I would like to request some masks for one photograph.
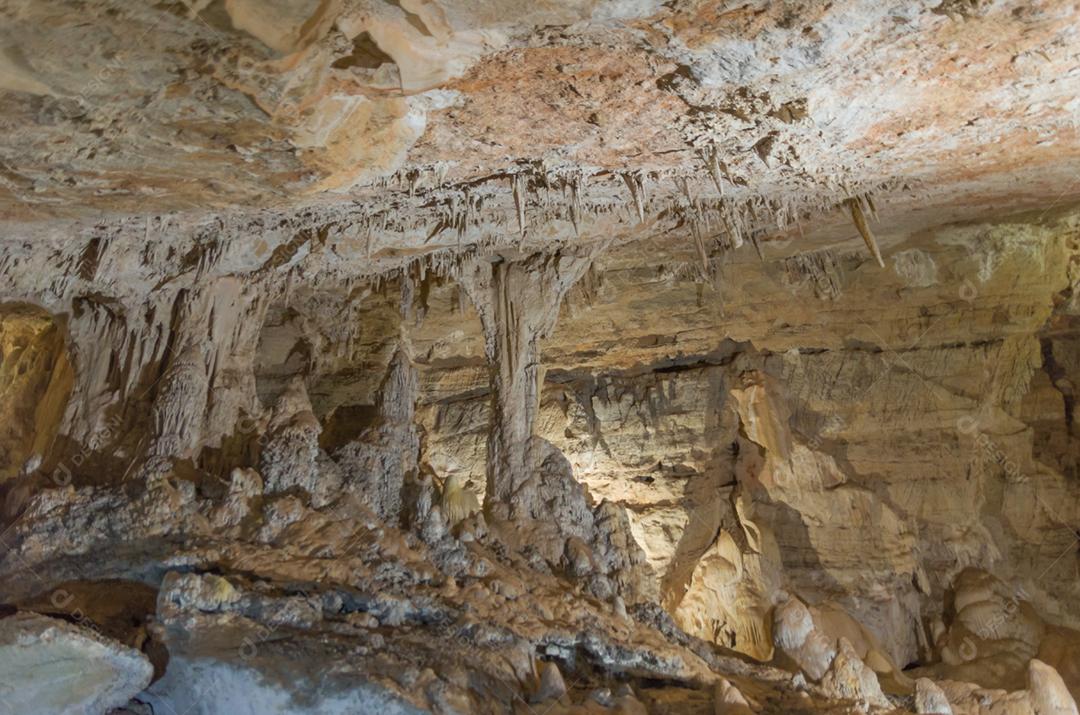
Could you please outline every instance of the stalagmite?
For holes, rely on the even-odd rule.
[[[1028,686],[1035,715],[1078,715],[1078,706],[1061,676],[1054,668],[1037,659],[1032,659],[1028,665]]]
[[[746,699],[738,689],[725,679],[721,679],[714,688],[714,702],[713,715],[753,715],[754,711],[750,707]]]
[[[260,470],[267,494],[301,493],[317,508],[326,506],[336,498],[344,480],[340,467],[328,458],[319,445],[319,437],[323,428],[315,416],[303,379],[297,378],[291,381],[274,406],[260,457]]]
[[[570,193],[569,202],[569,210],[570,218],[576,234],[580,234],[581,224],[583,220],[583,198],[582,194],[584,186],[585,178],[583,174],[577,173],[565,180]]]
[[[536,687],[530,699],[531,703],[541,703],[562,698],[567,694],[567,687],[557,665],[551,662],[540,663]]]
[[[932,681],[926,678],[921,678],[916,681],[915,702],[916,712],[920,715],[953,715],[953,711],[943,691]]]
[[[475,494],[465,485],[463,476],[459,474],[452,474],[447,479],[443,487],[440,503],[440,508],[448,526],[452,527],[473,513],[480,511],[480,504]]]
[[[184,342],[175,348],[154,403],[153,414],[155,435],[148,450],[151,455],[162,457],[190,458],[199,442],[204,411],[209,393],[208,377],[202,348],[187,338],[181,338]]]
[[[891,704],[882,691],[878,679],[872,670],[860,658],[849,641],[841,636],[837,641],[837,653],[828,671],[822,680],[822,687],[830,695],[846,700],[853,700],[876,707],[889,708]]]
[[[390,523],[398,523],[402,516],[403,507],[402,500],[406,484],[416,476],[420,441],[414,421],[418,379],[407,346],[399,346],[394,352],[381,387],[376,406],[378,420],[375,425],[333,452],[333,458],[341,468],[346,488],[353,492],[377,514]]]

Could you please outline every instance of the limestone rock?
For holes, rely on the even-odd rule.
[[[750,707],[745,698],[738,689],[725,679],[721,679],[714,688],[714,715],[751,715],[755,712]]]
[[[9,0],[0,7],[0,577],[9,611],[48,605],[58,588],[98,594],[119,580],[145,589],[136,623],[116,626],[123,589],[109,609],[49,609],[90,629],[99,619],[151,654],[160,678],[128,708],[163,712],[362,711],[505,713],[520,708],[543,678],[555,712],[847,712],[892,706],[990,715],[1073,712],[1080,685],[1077,525],[1080,521],[1080,132],[1079,6],[1051,0],[835,0],[831,2],[320,0]]]
[[[920,678],[916,681],[915,694],[915,711],[920,714],[953,715],[953,711],[943,691],[932,681],[926,678]]]
[[[462,483],[462,477],[456,473],[449,477],[444,485],[440,501],[440,510],[447,517],[448,526],[452,527],[469,516],[480,511],[479,501],[474,493]]]
[[[0,620],[0,672],[4,686],[4,705],[16,712],[67,713],[93,715],[121,706],[150,683],[153,667],[144,655],[90,630],[28,612],[20,612]]]
[[[540,665],[537,686],[530,699],[531,703],[541,703],[562,698],[567,694],[567,688],[560,672],[556,664],[552,662],[544,662]]]
[[[1013,689],[1023,688],[1031,678],[1031,664],[1045,662],[1050,669],[1061,669],[1069,676],[1064,682],[1073,694],[1079,687],[1070,655],[1080,643],[1080,634],[1074,629],[1047,623],[1032,605],[1023,587],[1012,587],[987,572],[976,569],[964,569],[954,581],[955,594],[953,598],[955,614],[949,623],[939,633],[935,645],[940,651],[941,663],[924,669],[941,677],[961,679]]]
[[[4,426],[0,444],[0,483],[31,474],[39,468],[45,447],[52,439],[62,416],[57,411],[67,399],[66,393],[70,391],[72,379],[70,360],[63,344],[63,326],[47,314],[28,305],[22,305],[0,312],[0,352],[4,357],[0,367],[4,398]],[[18,511],[9,507],[8,513]]]
[[[1077,705],[1062,678],[1054,668],[1036,659],[1031,659],[1028,668],[1028,687],[1032,703],[1032,709],[1036,715],[1074,715],[1078,712]]]
[[[227,497],[224,503],[210,514],[212,527],[219,528],[237,527],[253,512],[253,502],[262,496],[264,489],[261,477],[254,469],[246,468],[236,468],[231,471]]]
[[[834,697],[862,702],[879,707],[889,707],[890,703],[883,694],[876,675],[859,657],[849,641],[841,636],[838,642],[837,652],[827,672],[822,679],[822,688]]]
[[[395,353],[380,391],[377,408],[379,424],[334,452],[334,462],[342,468],[344,482],[380,516],[389,523],[397,524],[402,518],[402,495],[406,482],[417,472],[417,456],[419,452],[419,440],[413,421],[416,392],[416,375],[406,352],[399,348]],[[450,518],[451,525],[458,520]],[[444,507],[444,515],[450,516]]]
[[[811,612],[803,602],[796,598],[791,598],[776,607],[773,617],[773,628],[774,640],[777,650],[812,680],[819,681],[825,676],[837,654],[837,644],[816,628]]]
[[[275,406],[267,438],[261,454],[260,471],[267,494],[279,494],[298,488],[309,497],[315,507],[327,506],[341,488],[344,480],[340,467],[328,458],[319,446],[318,438],[323,428],[314,416],[302,379],[295,379]]]

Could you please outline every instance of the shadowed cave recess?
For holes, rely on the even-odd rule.
[[[1080,372],[1080,4],[1064,0],[562,0],[555,2],[433,0],[0,0],[0,714],[221,715],[389,713],[1076,715],[1080,688],[1080,440],[1075,401]]]

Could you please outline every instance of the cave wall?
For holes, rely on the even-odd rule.
[[[870,629],[900,665],[932,659],[949,586],[965,567],[979,567],[1016,582],[1059,624],[1080,624],[1075,602],[1077,494],[1072,399],[1077,363],[1073,266],[1080,242],[1076,213],[1059,212],[1050,216],[1020,215],[1006,221],[960,224],[890,238],[883,269],[861,248],[809,238],[796,254],[781,240],[770,244],[764,261],[750,250],[725,253],[705,277],[696,269],[692,242],[647,241],[611,248],[571,285],[543,347],[536,434],[559,449],[592,498],[625,508],[663,604],[685,631],[764,660],[773,656],[771,609],[786,593],[842,606]],[[384,280],[298,280],[325,258],[318,252],[296,257],[285,240],[260,261],[221,246],[200,265],[199,285],[165,286],[151,303],[76,293],[68,307],[75,390],[48,462],[73,472],[76,485],[151,478],[154,460],[135,475],[123,464],[159,453],[184,459],[196,488],[213,494],[234,467],[258,463],[271,410],[300,379],[319,427],[312,448],[331,453],[380,425],[378,404],[392,356],[404,349],[417,374],[418,465],[442,482],[454,476],[484,498],[493,385],[480,316],[451,266],[443,270],[417,263]],[[109,285],[122,256],[114,253],[82,285]],[[147,282],[158,269],[144,262]]]
[[[674,613],[685,600],[687,630],[758,655],[768,655],[767,612],[778,588],[787,588],[813,600],[836,600],[877,633],[901,665],[929,657],[944,594],[959,570],[973,565],[1018,579],[1062,622],[1076,624],[1075,594],[1077,489],[1071,470],[1069,386],[1078,364],[1069,358],[1072,270],[1078,230],[1071,216],[1044,225],[1023,216],[1005,223],[948,227],[914,236],[894,248],[884,270],[855,253],[830,249],[764,265],[748,254],[723,266],[711,286],[680,275],[661,260],[643,266],[642,255],[675,259],[652,246],[616,251],[604,259],[597,284],[573,292],[543,354],[548,369],[538,425],[540,433],[563,451],[592,494],[628,506],[634,528]],[[458,309],[452,283],[431,287],[421,323],[405,321],[421,373],[424,459],[440,474],[463,473],[482,493],[488,402],[475,317]],[[698,623],[701,593],[723,591],[727,616]],[[735,548],[732,565],[715,552]]]

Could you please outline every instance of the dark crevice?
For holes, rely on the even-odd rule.
[[[366,69],[376,69],[385,64],[394,64],[393,58],[381,49],[368,32],[362,32],[353,39],[353,51],[348,55],[339,59],[332,64],[332,68],[339,69],[359,68]]]
[[[1072,391],[1066,370],[1058,362],[1055,357],[1053,347],[1053,340],[1044,336],[1040,340],[1043,368],[1049,377],[1052,384],[1062,396],[1064,407],[1064,418],[1068,436],[1073,437],[1073,419],[1075,408],[1075,396]]]

